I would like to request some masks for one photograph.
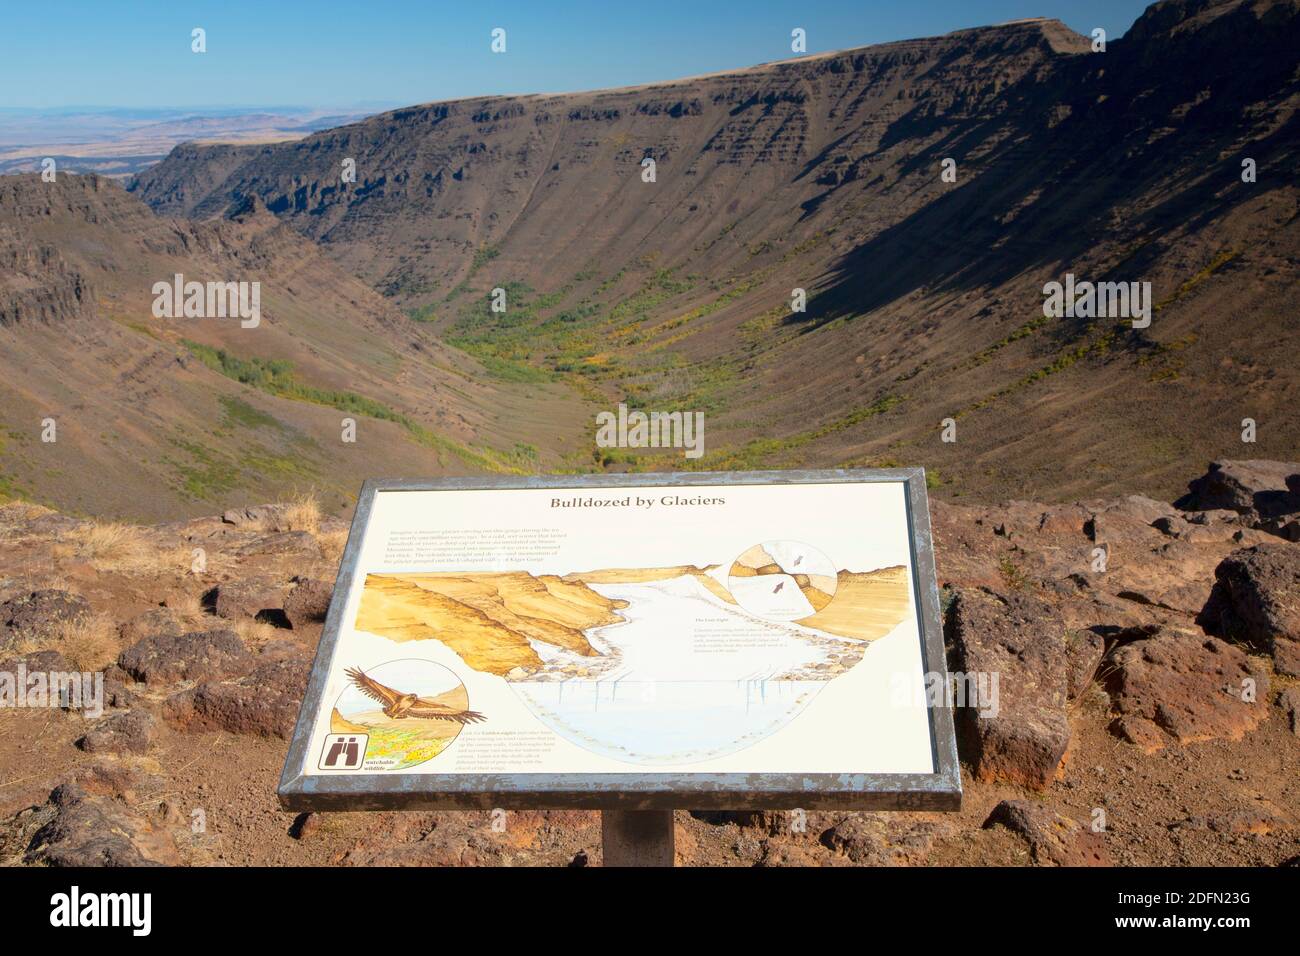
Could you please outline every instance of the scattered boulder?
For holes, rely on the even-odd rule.
[[[38,634],[63,621],[82,621],[91,615],[90,604],[82,596],[60,589],[41,589],[0,603],[0,648],[11,647],[20,636]]]
[[[1293,734],[1300,736],[1300,687],[1290,687],[1281,692],[1277,700],[1287,718],[1289,728]]]
[[[115,665],[104,671],[103,688],[103,706],[107,708],[128,708],[135,702],[136,696],[125,686],[120,677],[116,676],[121,671]]]
[[[110,797],[90,794],[77,783],[60,784],[51,794],[47,805],[53,812],[49,820],[35,833],[24,859],[26,863],[60,867],[173,865],[181,862],[171,835]]]
[[[1154,603],[1161,607],[1194,617],[1198,615],[1204,607],[1212,592],[1212,585],[1208,582],[1197,581],[1175,586],[1162,592]]]
[[[53,672],[66,673],[74,670],[71,663],[64,658],[59,652],[52,650],[43,650],[13,657],[0,662],[0,672],[7,672],[17,675],[19,663],[28,675],[39,672],[48,673]]]
[[[294,640],[285,639],[283,640],[272,640],[261,646],[258,656],[260,661],[276,661],[294,659],[310,658],[311,650],[302,643]]]
[[[1168,740],[1157,725],[1145,718],[1130,716],[1119,716],[1112,721],[1110,730],[1117,738],[1135,746],[1147,753],[1153,753],[1163,748]]]
[[[1269,543],[1235,551],[1222,561],[1215,570],[1216,588],[1202,615],[1202,626],[1221,634],[1246,640],[1272,653],[1278,671],[1289,676],[1300,676],[1300,549],[1285,543]]]
[[[328,612],[333,589],[332,585],[321,580],[306,578],[296,578],[294,587],[285,598],[283,606],[284,612],[293,628],[300,629],[309,624],[323,622]]]
[[[1274,642],[1271,652],[1276,671],[1280,674],[1291,677],[1300,677],[1300,642],[1279,640]]]
[[[1068,695],[1070,700],[1076,699],[1084,692],[1094,679],[1106,651],[1106,640],[1099,634],[1091,630],[1073,633],[1067,641],[1066,656],[1068,671]]]
[[[289,834],[293,839],[300,840],[309,839],[318,833],[323,827],[322,814],[313,812],[301,813],[296,816],[289,829]]]
[[[991,675],[998,675],[998,695],[995,708],[965,706],[955,713],[963,754],[979,780],[1009,782],[1042,790],[1058,775],[1071,740],[1066,708],[1070,673],[1064,629],[1050,608],[1036,597],[1019,593],[1004,595],[981,589],[958,590],[949,611],[949,640],[955,651],[955,667],[971,680],[973,675]]]
[[[146,711],[133,710],[108,717],[100,721],[77,742],[85,752],[98,753],[123,753],[144,754],[153,743],[157,727],[157,720]]]
[[[318,559],[321,555],[320,547],[314,536],[305,531],[291,531],[260,536],[235,551],[236,556],[245,557],[264,555],[273,556],[296,555],[311,559]]]
[[[81,681],[80,673],[59,652],[52,650],[42,650],[0,661],[0,674],[6,675],[2,681],[4,706],[12,706],[16,703],[11,694],[31,705],[38,703],[68,710],[84,708],[90,702],[86,698],[87,687]]]
[[[278,589],[250,581],[234,581],[220,584],[209,591],[204,597],[205,603],[209,604],[215,616],[229,620],[235,620],[243,618],[256,618],[263,612],[278,608],[281,600]]]
[[[1173,742],[1180,744],[1223,738],[1237,740],[1256,726],[1267,714],[1268,678],[1263,668],[1240,649],[1216,638],[1192,634],[1161,634],[1120,647],[1113,653],[1114,670],[1110,676],[1112,700],[1118,715],[1111,731],[1151,753]]]
[[[235,680],[210,681],[172,696],[164,704],[164,718],[177,729],[187,732],[221,730],[237,734],[288,738],[292,733],[310,669],[310,661],[301,658],[268,661],[259,665],[247,676]]]
[[[118,631],[119,639],[128,646],[144,639],[161,635],[177,636],[187,630],[184,618],[176,610],[166,607],[157,607],[130,619],[120,625]]]
[[[1083,535],[1085,525],[1091,517],[1091,513],[1085,508],[1077,504],[1070,505],[1053,505],[1040,513],[1038,525],[1038,532],[1046,534],[1069,535]]]
[[[285,512],[285,506],[281,504],[265,504],[238,509],[229,509],[222,514],[222,522],[238,527],[253,530],[258,530],[277,527]]]
[[[1258,528],[1291,541],[1300,540],[1300,463],[1261,460],[1231,461],[1212,462],[1207,474],[1189,483],[1189,493],[1176,502],[1177,506],[1189,511],[1228,509],[1236,513],[1253,528]]]
[[[1021,800],[1007,800],[998,804],[984,823],[984,828],[1003,826],[1024,838],[1028,844],[1034,862],[1062,866],[1110,866],[1111,862],[1107,853],[1102,834],[1096,833],[1045,805]]]
[[[157,790],[161,785],[160,778],[143,770],[135,763],[108,758],[85,764],[74,769],[66,782],[74,783],[88,794],[113,797],[133,804],[138,802],[138,794],[143,790]]]
[[[819,842],[827,848],[846,857],[855,865],[886,866],[918,865],[924,863],[936,840],[953,830],[955,825],[938,815],[891,813],[862,813],[850,814],[820,834]]]
[[[162,635],[145,639],[123,651],[118,660],[119,667],[134,679],[149,684],[161,684],[187,680],[204,680],[247,673],[256,660],[235,633],[227,628],[172,636]]]
[[[1106,541],[1129,536],[1130,531],[1143,531],[1147,528],[1156,527],[1157,523],[1180,518],[1176,509],[1170,505],[1141,495],[1130,495],[1117,500],[1103,503],[1082,526],[1084,531],[1093,542]]]
[[[0,624],[13,630],[22,631],[32,630],[51,621],[80,619],[89,616],[91,612],[90,604],[80,595],[60,589],[40,589],[18,598],[11,599],[0,605]]]

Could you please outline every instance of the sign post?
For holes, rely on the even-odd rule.
[[[600,809],[605,865],[672,865],[672,810],[957,809],[962,796],[954,736],[947,684],[923,470],[896,469],[773,472],[457,478],[432,481],[372,480],[364,486],[278,792],[288,810],[431,809]]]
[[[607,810],[601,810],[603,865],[607,867],[670,867],[674,865],[675,844],[673,814],[672,810]]]

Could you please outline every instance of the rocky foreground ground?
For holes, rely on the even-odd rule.
[[[1041,864],[1300,865],[1300,463],[1218,462],[1174,505],[1139,496],[1064,505],[967,506],[935,502],[933,521],[951,671],[999,674],[998,716],[957,710],[966,799],[960,813],[678,813],[678,862],[697,865]],[[599,817],[589,812],[511,812],[502,825],[488,813],[364,813],[293,815],[279,810],[274,793],[347,531],[307,500],[149,528],[87,522],[21,502],[0,507],[0,671],[102,671],[107,709],[97,718],[59,707],[0,707],[0,860],[12,865],[255,864],[583,865],[600,863]]]

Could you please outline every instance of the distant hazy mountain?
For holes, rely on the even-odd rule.
[[[51,110],[0,108],[0,174],[39,171],[43,158],[53,158],[60,170],[77,173],[92,172],[120,178],[137,173],[163,158],[174,146],[182,142],[212,140],[253,143],[291,140],[315,131],[358,120],[374,110],[330,110],[286,107],[266,109],[219,108],[194,110],[170,109],[67,108]]]

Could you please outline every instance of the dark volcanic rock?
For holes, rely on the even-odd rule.
[[[1069,662],[1064,630],[1053,611],[1041,600],[1025,594],[1002,595],[983,590],[965,589],[958,592],[949,611],[949,639],[954,649],[956,670],[967,675],[998,675],[998,695],[995,715],[990,708],[960,707],[955,713],[964,757],[969,761],[978,780],[1000,780],[1042,789],[1054,779],[1069,747],[1070,733],[1066,710],[1069,688]]]
[[[827,848],[843,855],[856,865],[885,866],[914,865],[924,863],[936,839],[952,831],[955,825],[937,815],[853,813],[820,834],[819,842]]]
[[[0,648],[10,646],[18,636],[36,634],[62,621],[84,620],[92,612],[89,603],[79,595],[61,589],[41,589],[0,604]]]
[[[1201,623],[1209,629],[1225,635],[1247,640],[1271,652],[1278,671],[1291,676],[1300,676],[1300,547],[1279,542],[1238,550],[1229,555],[1216,568],[1216,588],[1202,615]]]
[[[139,792],[146,788],[157,789],[162,786],[160,778],[145,771],[134,762],[121,761],[110,757],[75,768],[66,782],[75,784],[88,794],[118,798],[130,804],[137,802]]]
[[[310,660],[300,659],[263,662],[248,676],[232,681],[210,681],[171,697],[164,703],[164,716],[173,726],[183,731],[223,730],[231,733],[288,738],[292,732],[310,669]]]
[[[219,584],[204,597],[211,605],[214,614],[221,618],[232,620],[242,618],[256,618],[261,612],[271,609],[278,609],[281,600],[279,589],[254,582],[246,581],[235,581]]]
[[[1300,494],[1292,489],[1289,481],[1300,472],[1300,463],[1262,460],[1241,461],[1223,460],[1211,463],[1207,474],[1188,483],[1189,492],[1175,504],[1184,511],[1206,511],[1218,509],[1228,509],[1262,522],[1287,514],[1300,513]]]
[[[235,633],[231,630],[220,629],[173,636],[162,635],[145,639],[123,651],[118,660],[120,668],[135,679],[151,685],[186,680],[201,680],[245,673],[253,666],[255,659]]]
[[[144,754],[152,744],[157,727],[157,720],[146,712],[139,709],[111,716],[97,723],[78,743],[82,750],[94,753],[125,753]]]
[[[1216,638],[1187,634],[1162,634],[1120,647],[1113,655],[1115,669],[1110,678],[1113,702],[1119,716],[1112,729],[1122,737],[1150,752],[1175,741],[1180,744],[1223,738],[1238,740],[1267,716],[1268,678],[1263,668],[1238,648]]]
[[[144,639],[164,635],[175,637],[183,633],[187,628],[183,617],[176,610],[166,607],[156,607],[122,623],[118,630],[120,640],[128,646]]]
[[[1010,800],[999,803],[985,822],[984,827],[1003,826],[1023,837],[1028,844],[1034,861],[1062,866],[1111,866],[1104,844],[1104,837],[1044,805],[1021,800]]]
[[[308,624],[323,622],[328,612],[333,589],[331,584],[320,580],[303,578],[297,580],[295,586],[285,598],[283,608],[285,614],[293,628],[301,628]]]
[[[62,867],[111,866],[150,866],[180,863],[172,837],[112,798],[89,794],[78,784],[63,784],[51,793],[48,804],[54,811],[54,816],[35,833],[25,858],[25,862]]]
[[[1096,675],[1106,650],[1106,640],[1099,634],[1089,631],[1084,631],[1071,635],[1067,642],[1066,655],[1068,670],[1068,695],[1071,700],[1078,698],[1088,687]]]
[[[238,549],[235,554],[242,557],[265,555],[271,556],[300,555],[314,560],[321,556],[319,544],[311,534],[305,531],[289,531],[259,537]]]
[[[231,509],[224,512],[222,516],[223,523],[229,524],[239,527],[247,527],[254,530],[265,528],[272,528],[277,526],[285,511],[285,506],[277,504],[266,504],[239,509]]]
[[[29,675],[38,672],[55,672],[66,673],[74,670],[70,662],[65,659],[59,652],[52,650],[42,650],[23,655],[12,657],[0,662],[0,671],[7,671],[11,673],[17,673],[17,667],[21,663]]]

